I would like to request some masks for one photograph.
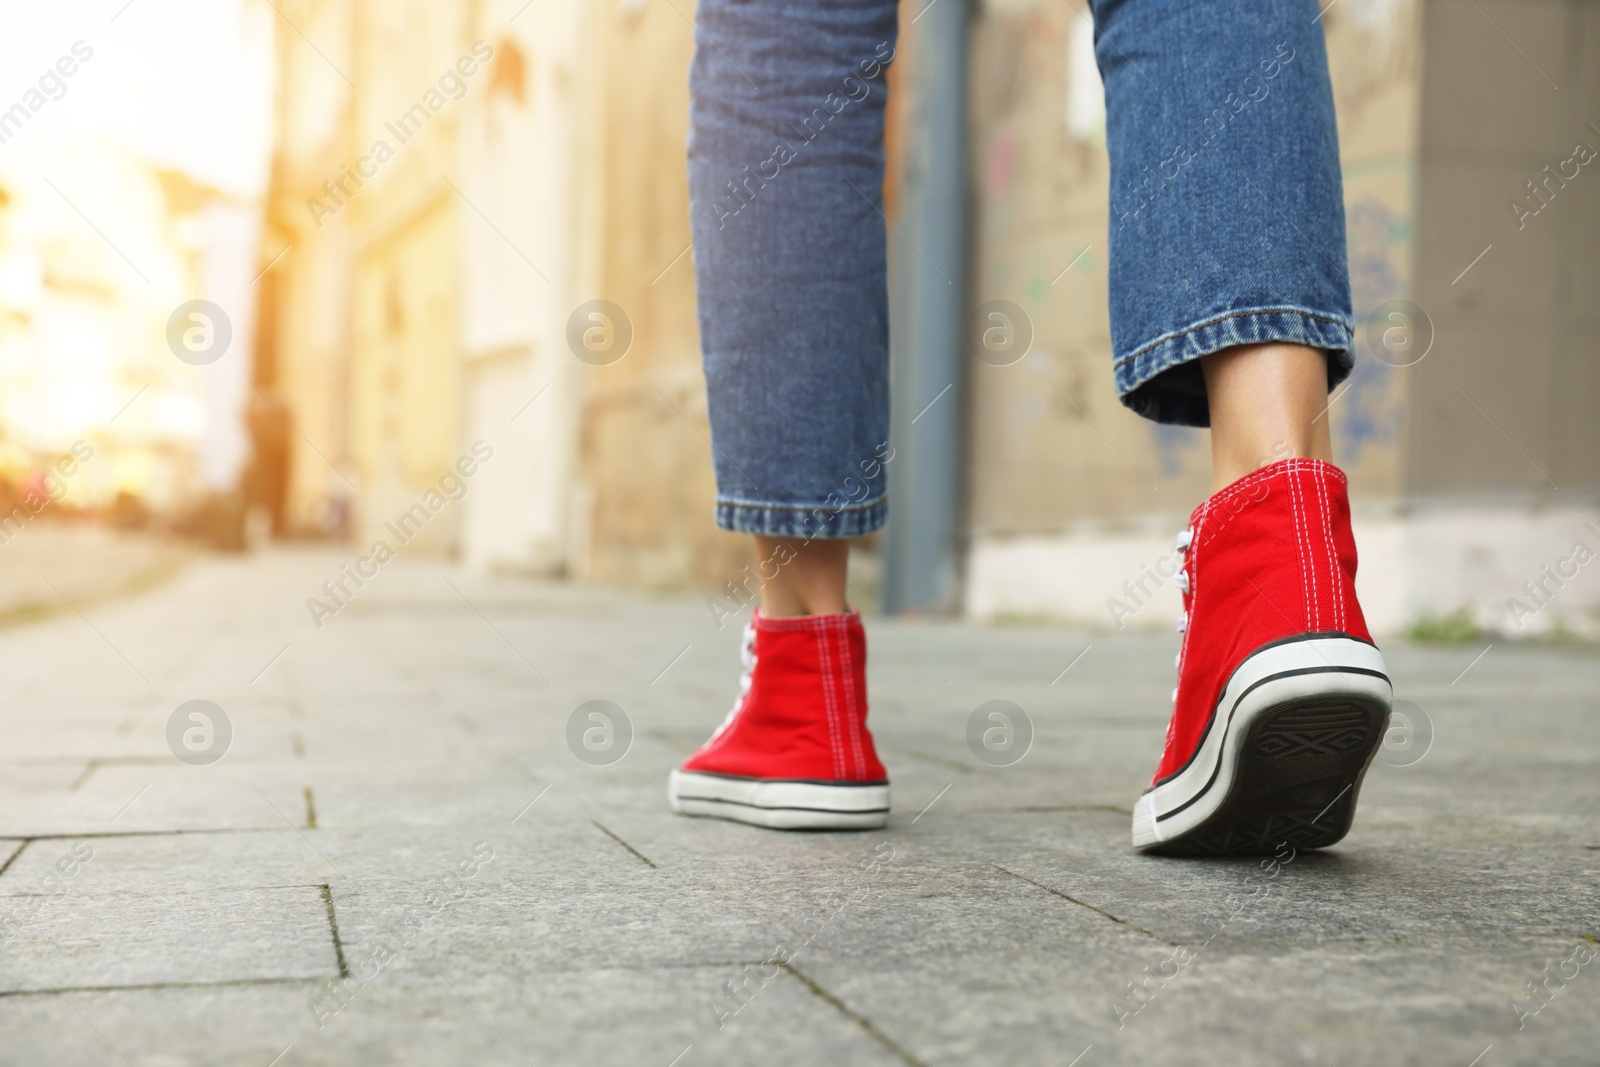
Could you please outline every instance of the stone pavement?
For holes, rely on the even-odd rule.
[[[243,560],[203,559],[156,590],[0,631],[8,694],[0,725],[0,1062],[8,1064],[624,1064],[633,1067],[763,1064],[1593,1064],[1600,1060],[1600,823],[1599,657],[1588,647],[1388,647],[1414,727],[1370,774],[1354,833],[1336,849],[1268,863],[1141,858],[1129,852],[1127,811],[1159,754],[1175,637],[870,619],[873,721],[894,781],[895,815],[882,833],[786,834],[671,815],[662,795],[667,770],[724,716],[736,683],[738,627],[715,628],[703,601],[472,576],[442,565],[391,562],[318,630],[304,604],[349,556],[296,549]],[[974,710],[994,699],[1015,703],[1010,755],[967,741]]]
[[[48,512],[19,529],[0,528],[0,626],[30,621],[88,606],[100,600],[158,585],[180,569],[195,552],[187,543],[154,534],[115,532],[95,524],[55,521]]]

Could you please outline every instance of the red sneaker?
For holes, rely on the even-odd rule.
[[[764,617],[757,608],[745,630],[740,698],[709,741],[670,774],[669,793],[673,807],[684,814],[719,817],[766,827],[789,829],[871,829],[887,824],[890,785],[866,726],[865,637],[859,613],[779,618]]]
[[[1174,711],[1161,764],[1133,812],[1133,844],[1141,849],[1188,855],[1263,854],[1287,844],[1299,850],[1326,846],[1344,837],[1352,822],[1359,786],[1387,726],[1393,692],[1384,659],[1372,641],[1353,590],[1357,561],[1344,474],[1334,466],[1317,460],[1290,459],[1263,468],[1226,487],[1196,509],[1176,546],[1186,557],[1177,578],[1185,610]]]

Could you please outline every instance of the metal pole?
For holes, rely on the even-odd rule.
[[[884,594],[886,611],[952,611],[959,604],[959,519],[965,384],[963,324],[966,295],[966,92],[968,0],[931,0],[902,31],[902,52],[914,67],[903,85],[908,92],[900,231],[890,230],[892,443],[896,453],[887,467],[892,515],[886,528]]]

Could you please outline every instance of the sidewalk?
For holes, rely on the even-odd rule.
[[[0,1064],[435,1064],[1079,1064],[1594,1064],[1600,1032],[1599,655],[1591,648],[1388,647],[1399,690],[1434,726],[1432,749],[1396,747],[1370,774],[1354,832],[1339,848],[1277,864],[1137,858],[1127,846],[1129,809],[1158,757],[1173,674],[1174,638],[886,621],[869,611],[874,724],[893,778],[895,814],[883,833],[789,835],[672,815],[662,795],[667,771],[723,718],[736,690],[738,628],[716,629],[703,602],[474,576],[440,565],[390,562],[318,629],[305,603],[351,556],[295,549],[242,560],[202,559],[159,588],[0,632],[9,685],[0,728]],[[982,763],[966,740],[973,711],[990,700],[1014,701],[1033,726],[1032,746],[1010,767]]]
[[[175,575],[196,552],[184,542],[152,534],[112,531],[97,525],[64,523],[45,519],[9,533],[0,544],[0,626],[33,621],[113,598],[153,587]]]

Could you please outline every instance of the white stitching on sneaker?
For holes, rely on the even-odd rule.
[[[1321,534],[1327,554],[1326,558],[1331,558],[1331,545],[1327,537],[1327,515],[1321,492],[1321,480],[1313,476],[1311,480],[1314,499],[1318,514],[1317,524],[1318,528],[1317,532]],[[1329,625],[1336,616],[1336,598],[1331,597]],[[1334,589],[1332,570],[1330,562],[1329,567],[1329,575],[1330,597]],[[1324,628],[1324,620],[1319,614],[1315,628],[1320,631]]]
[[[867,776],[861,736],[861,721],[864,716],[856,714],[853,686],[853,662],[851,657],[848,626],[842,621],[833,625],[839,644],[839,656],[844,676],[844,693],[847,729],[855,765],[855,776],[860,780]]]
[[[825,621],[820,624],[813,623],[812,631],[816,639],[821,670],[825,714],[829,730],[830,746],[836,778],[844,779],[845,775],[843,754],[836,717],[836,704],[833,688],[834,674],[828,653],[826,632],[827,626]]]
[[[1295,466],[1296,486],[1302,506],[1302,518],[1304,523],[1307,558],[1310,566],[1312,602],[1312,611],[1309,617],[1308,631],[1316,631],[1322,629],[1322,621],[1320,601],[1320,584],[1316,569],[1316,556],[1312,541],[1314,536],[1311,510],[1312,504],[1305,480],[1298,475],[1310,473],[1310,469],[1306,464],[1297,461]]]
[[[1317,476],[1316,483],[1323,511],[1323,531],[1328,553],[1330,584],[1330,594],[1333,617],[1333,629],[1345,633],[1345,621],[1340,584],[1338,580],[1338,558],[1332,534],[1333,520],[1330,497],[1327,491],[1325,479]]]
[[[1287,486],[1290,499],[1297,549],[1303,584],[1302,595],[1306,616],[1306,628],[1308,632],[1313,629],[1312,616],[1315,603],[1315,591],[1314,578],[1308,570],[1308,545],[1309,537],[1303,535],[1300,493],[1294,477],[1298,466],[1292,461],[1285,469]]]
[[[1308,555],[1311,560],[1313,587],[1313,601],[1316,609],[1312,629],[1321,630],[1323,626],[1323,618],[1321,614],[1321,598],[1320,581],[1316,573],[1315,552],[1311,544],[1313,536],[1311,512],[1312,500],[1306,489],[1306,477],[1310,477],[1314,483],[1314,470],[1306,463],[1300,463],[1297,473],[1305,477],[1301,477],[1299,483],[1305,510],[1307,546]]]

